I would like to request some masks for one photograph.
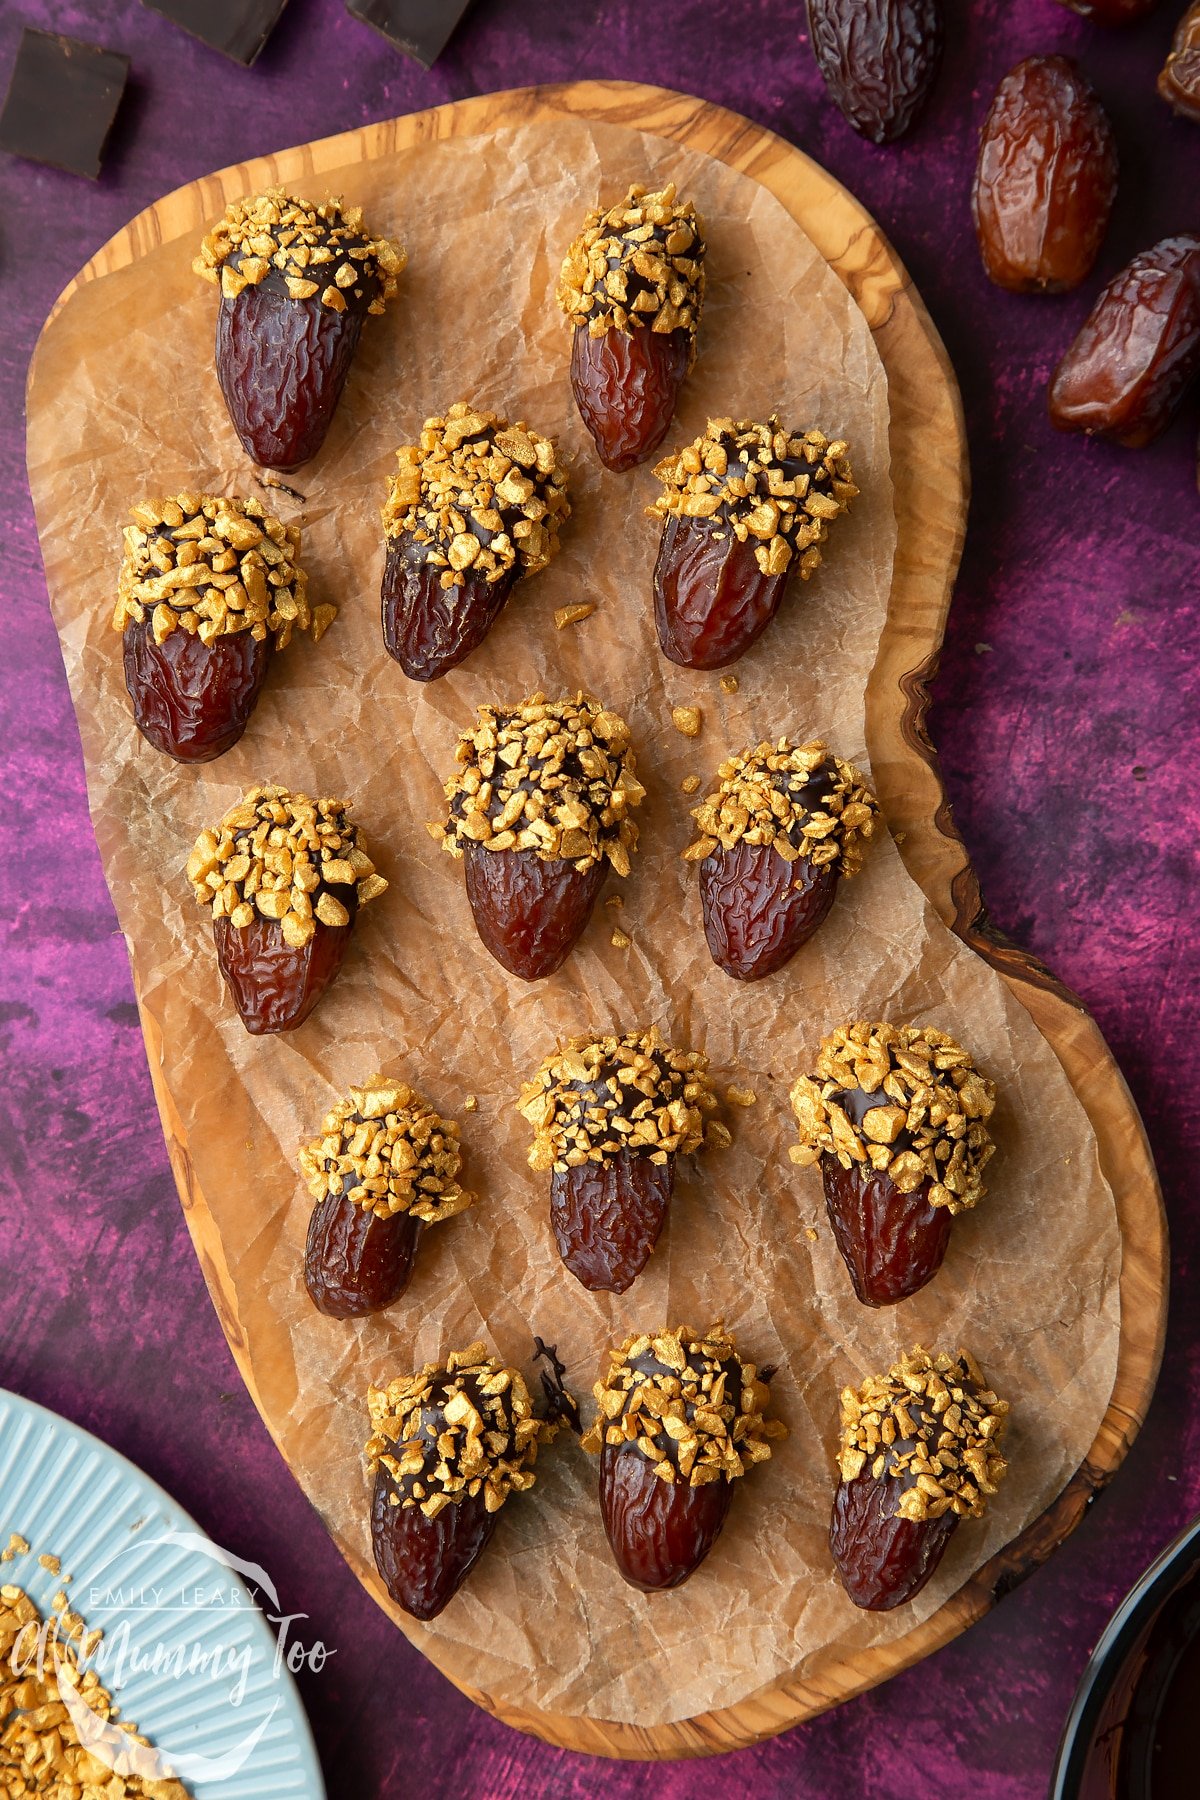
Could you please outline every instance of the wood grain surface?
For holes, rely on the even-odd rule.
[[[820,1681],[787,1679],[728,1709],[652,1729],[493,1704],[487,1693],[463,1686],[472,1699],[518,1728],[577,1751],[632,1758],[682,1757],[724,1751],[778,1733],[888,1678],[951,1640],[1043,1561],[1077,1524],[1090,1500],[1118,1468],[1146,1413],[1161,1358],[1166,1306],[1167,1231],[1155,1171],[1138,1112],[1098,1029],[1079,1002],[1044,967],[991,931],[966,851],[953,826],[924,719],[965,531],[969,486],[961,411],[953,369],[919,296],[879,228],[851,195],[803,153],[737,115],[687,96],[635,84],[586,82],[479,97],[379,124],[225,169],[168,195],[138,216],[88,263],[56,303],[56,313],[84,283],[131,263],[158,244],[199,230],[240,194],[438,139],[485,135],[493,129],[565,115],[625,124],[719,158],[767,187],[801,225],[865,314],[887,372],[891,399],[890,436],[899,540],[886,629],[868,689],[867,732],[877,791],[907,867],[946,923],[1001,974],[1052,1047],[1094,1125],[1103,1170],[1115,1197],[1123,1241],[1120,1354],[1109,1407],[1086,1460],[1052,1506],[966,1583],[938,1612],[898,1641],[827,1670]],[[213,1301],[247,1387],[258,1403],[254,1371],[239,1329],[220,1238],[193,1173],[186,1138],[161,1076],[161,1048],[143,1014],[150,1067],[180,1198]],[[360,1577],[377,1592],[374,1574],[345,1544],[340,1546]],[[38,404],[36,356],[30,378],[30,413]]]

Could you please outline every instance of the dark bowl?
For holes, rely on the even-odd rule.
[[[1067,1718],[1048,1800],[1196,1800],[1200,1790],[1200,1522],[1198,1517],[1156,1559],[1118,1608],[1087,1665]]]

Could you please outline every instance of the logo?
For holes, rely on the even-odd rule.
[[[319,1640],[306,1642],[302,1633],[307,1614],[284,1612],[275,1586],[261,1565],[244,1560],[191,1531],[169,1529],[152,1538],[135,1537],[75,1589],[74,1602],[84,1619],[120,1613],[117,1623],[70,1637],[58,1612],[23,1628],[13,1645],[10,1662],[14,1676],[53,1679],[81,1746],[111,1771],[129,1771],[146,1780],[178,1779],[188,1784],[219,1783],[237,1775],[249,1762],[284,1703],[281,1683],[304,1668],[318,1674],[334,1651]],[[102,1717],[90,1700],[96,1687],[83,1679],[90,1673],[124,1713],[123,1689],[141,1675],[174,1681],[192,1690],[207,1685],[221,1711],[229,1744],[216,1755],[166,1741],[161,1732],[152,1746],[138,1742],[131,1731],[153,1735],[153,1722],[139,1718],[132,1727]],[[274,1631],[274,1653],[267,1649],[255,1620],[259,1611]],[[167,1572],[151,1576],[145,1572],[151,1559]]]

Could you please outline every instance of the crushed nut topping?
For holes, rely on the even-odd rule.
[[[678,733],[686,737],[695,737],[699,735],[702,725],[702,714],[700,708],[693,705],[678,705],[672,708],[671,716],[673,726]]]
[[[307,578],[299,563],[300,531],[269,515],[258,500],[185,493],[166,499],[142,501],[132,509],[133,523],[123,529],[124,555],[118,579],[118,596],[111,624],[121,632],[131,620],[141,625],[149,615],[155,644],[160,644],[177,627],[197,635],[207,644],[224,635],[248,630],[257,641],[273,633],[277,649],[287,645],[294,629],[310,630],[317,641],[337,612],[331,604],[310,611],[306,594]]]
[[[844,441],[832,441],[817,429],[792,434],[773,416],[764,424],[725,418],[709,420],[704,436],[660,461],[653,471],[665,490],[646,511],[648,516],[666,520],[673,516],[709,521],[717,539],[731,535],[742,543],[753,539],[758,568],[768,576],[784,575],[795,557],[801,578],[808,579],[822,561],[819,546],[827,539],[829,522],[845,511],[857,493]]]
[[[396,1484],[389,1503],[406,1507],[418,1506],[431,1519],[446,1506],[483,1493],[487,1512],[497,1512],[512,1491],[532,1488],[539,1443],[553,1438],[556,1426],[535,1416],[531,1397],[522,1373],[487,1355],[485,1343],[476,1341],[463,1351],[450,1353],[444,1365],[428,1363],[417,1373],[367,1391],[372,1435],[365,1448],[369,1474],[385,1470]]]
[[[517,1108],[535,1129],[528,1160],[532,1169],[561,1171],[625,1152],[647,1156],[653,1163],[664,1164],[671,1154],[687,1155],[703,1146],[727,1146],[732,1139],[718,1120],[704,1118],[718,1106],[703,1053],[673,1049],[654,1030],[597,1038],[575,1037],[545,1060],[533,1079],[522,1086]]]
[[[499,415],[457,401],[443,417],[426,418],[418,445],[403,446],[397,451],[398,471],[391,479],[382,514],[386,540],[405,535],[423,550],[423,561],[441,569],[441,587],[463,586],[467,569],[483,575],[489,584],[514,572],[521,577],[544,569],[559,549],[559,530],[570,514],[566,472],[558,461],[555,444],[518,421],[514,426]]]
[[[296,949],[310,942],[318,922],[334,928],[350,924],[353,913],[347,902],[352,889],[359,906],[382,894],[389,884],[375,869],[358,826],[349,819],[345,800],[313,799],[277,786],[254,787],[227,812],[217,828],[201,832],[186,866],[198,902],[210,908],[214,921],[226,916],[238,930],[248,927],[256,914],[281,923],[285,942]]]
[[[870,1375],[859,1389],[849,1385],[841,1391],[841,1441],[839,1459],[842,1481],[851,1482],[866,1470],[876,1479],[898,1477],[904,1486],[894,1512],[915,1522],[938,1518],[950,1510],[962,1517],[979,1518],[1008,1467],[998,1450],[1010,1406],[987,1387],[978,1366],[967,1352],[931,1354],[918,1345],[883,1375]]]
[[[819,739],[797,746],[784,737],[773,743],[766,741],[723,762],[718,769],[718,786],[692,813],[700,835],[682,854],[686,860],[699,861],[720,849],[729,851],[740,841],[771,846],[788,863],[803,859],[816,868],[835,864],[840,875],[853,876],[861,865],[864,844],[873,832],[879,807],[858,770],[832,755]]]
[[[255,286],[277,273],[290,298],[301,301],[319,296],[321,306],[340,314],[349,308],[381,315],[398,290],[398,278],[408,262],[405,249],[386,239],[371,239],[365,228],[361,208],[346,208],[338,197],[316,205],[277,188],[234,201],[204,239],[192,266],[195,273],[220,287],[223,297],[233,301],[247,286]]]
[[[378,1075],[331,1108],[321,1125],[321,1135],[300,1149],[299,1165],[315,1201],[344,1195],[381,1219],[406,1213],[432,1225],[467,1209],[476,1197],[458,1186],[461,1157],[457,1124],[439,1117],[429,1102],[405,1083]]]
[[[639,1450],[652,1464],[655,1474],[671,1485],[678,1480],[696,1488],[719,1479],[734,1480],[772,1455],[768,1438],[788,1435],[782,1422],[763,1418],[769,1394],[753,1363],[743,1362],[721,1320],[702,1336],[685,1324],[654,1334],[634,1334],[609,1351],[609,1367],[593,1388],[599,1415],[582,1440],[584,1449],[598,1454],[605,1445]]]
[[[444,789],[449,806],[448,823],[430,825],[431,834],[455,857],[462,857],[464,843],[479,843],[491,850],[534,850],[542,860],[572,860],[581,870],[606,859],[620,876],[628,875],[639,832],[628,813],[645,798],[626,722],[590,695],[581,692],[553,703],[539,692],[514,709],[479,706],[480,725],[460,738],[456,751],[456,772]]]
[[[692,357],[703,302],[705,246],[702,223],[691,201],[678,201],[673,183],[653,193],[635,183],[623,199],[608,209],[597,207],[587,213],[582,231],[569,248],[561,269],[556,299],[572,325],[585,326],[592,338],[614,329],[629,333],[647,327],[660,334],[684,329],[691,339]]]
[[[164,1759],[132,1723],[126,1723],[91,1663],[104,1637],[68,1606],[65,1594],[57,1595],[50,1617],[44,1618],[29,1594],[13,1583],[0,1588],[0,1793],[6,1796],[44,1796],[50,1800],[188,1800],[188,1790],[168,1773]],[[85,1721],[86,1748],[75,1721]]]
[[[869,1162],[873,1170],[886,1171],[901,1193],[913,1192],[928,1179],[928,1202],[954,1213],[973,1207],[985,1192],[981,1173],[995,1150],[985,1124],[995,1106],[995,1084],[976,1069],[968,1052],[937,1029],[860,1021],[841,1028],[822,1040],[814,1077],[800,1076],[789,1094],[801,1141],[789,1151],[793,1162],[807,1167],[825,1154],[836,1156],[843,1167]],[[874,1100],[857,1121],[844,1102],[856,1090]]]

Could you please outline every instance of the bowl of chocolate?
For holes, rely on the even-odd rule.
[[[1083,1675],[1064,1730],[1048,1800],[1195,1800],[1198,1785],[1194,1722],[1200,1701],[1200,1516],[1162,1552],[1123,1601],[1099,1641]]]

